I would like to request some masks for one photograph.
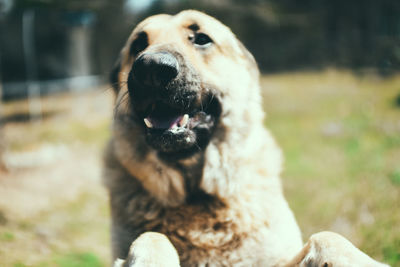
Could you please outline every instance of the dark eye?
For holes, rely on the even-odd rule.
[[[145,49],[148,45],[148,37],[146,32],[141,32],[139,33],[138,33],[135,39],[132,43],[130,47],[130,55],[135,56]]]
[[[213,43],[213,41],[207,34],[201,33],[196,33],[194,37],[193,38],[193,43],[198,46],[204,47],[209,45]]]

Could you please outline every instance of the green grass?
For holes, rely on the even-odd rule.
[[[0,258],[1,266],[36,267],[45,267],[49,266],[64,267],[97,267],[108,266],[110,261],[109,234],[109,214],[108,210],[107,199],[104,192],[97,191],[85,193],[75,200],[68,203],[54,203],[53,209],[43,212],[27,221],[21,220],[13,221],[4,226],[0,226]]]
[[[59,256],[55,261],[58,267],[99,267],[103,266],[101,262],[97,256],[91,253],[72,253],[67,255]]]
[[[397,169],[393,171],[389,174],[389,177],[393,184],[397,186],[400,186],[400,169]]]
[[[102,267],[106,265],[100,260],[98,256],[90,252],[70,252],[70,253],[53,256],[53,259],[49,259],[34,265],[28,265],[19,261],[14,263],[12,266],[15,267],[26,267],[31,266],[44,267],[48,267],[52,266],[57,267]]]
[[[2,232],[4,233],[0,233],[0,243],[1,241],[5,242],[9,242],[14,240],[15,238],[14,234],[10,232]]]
[[[400,164],[400,108],[393,104],[400,90],[400,77],[396,76],[385,79],[374,75],[356,76],[349,72],[327,70],[326,72],[294,73],[264,76],[262,80],[265,108],[268,114],[266,125],[273,133],[283,149],[286,161],[283,176],[286,195],[301,227],[305,240],[313,233],[324,230],[332,230],[343,234],[363,250],[377,259],[386,261],[393,266],[400,266]]]

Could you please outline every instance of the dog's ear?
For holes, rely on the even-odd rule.
[[[111,85],[113,89],[116,94],[118,93],[121,85],[120,86],[119,76],[121,68],[121,57],[119,56],[114,65],[110,73],[109,77]]]

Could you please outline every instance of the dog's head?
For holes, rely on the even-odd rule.
[[[255,116],[254,105],[259,105],[258,78],[258,69],[252,56],[236,38],[230,30],[217,20],[198,11],[188,10],[174,16],[164,15],[152,16],[139,24],[132,33],[121,53],[111,78],[117,95],[115,121],[119,132],[124,132],[123,138],[131,138],[133,143],[143,139],[148,148],[141,148],[155,150],[160,154],[169,157],[187,157],[205,149],[213,138],[221,140],[227,127],[231,130],[238,128],[245,129]]]

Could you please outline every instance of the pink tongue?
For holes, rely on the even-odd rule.
[[[154,129],[168,129],[172,128],[178,124],[178,123],[182,118],[182,116],[180,114],[179,116],[167,117],[162,117],[158,118],[149,116],[149,117],[146,118],[152,123]]]

